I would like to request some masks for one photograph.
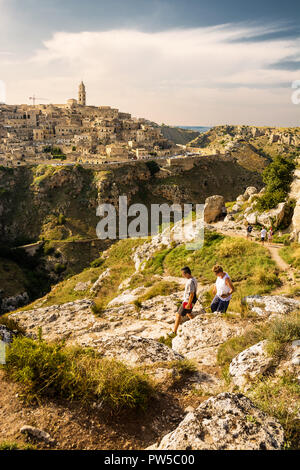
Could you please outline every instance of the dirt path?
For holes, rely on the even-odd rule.
[[[294,269],[282,259],[279,252],[283,245],[273,244],[269,244],[266,242],[264,246],[269,252],[273,260],[281,272],[287,272],[287,281],[294,281]],[[231,229],[227,230],[222,230],[222,227],[220,223],[216,223],[214,226],[218,232],[228,236],[247,239],[247,236],[239,231],[235,231]],[[253,237],[249,240],[260,245],[261,243],[253,239]],[[285,282],[283,280],[283,286],[276,290],[276,292],[280,290],[281,291],[284,287]]]

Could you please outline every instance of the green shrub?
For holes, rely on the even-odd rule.
[[[20,445],[20,444],[15,442],[3,441],[4,442],[0,442],[0,451],[7,451],[26,450],[33,450],[35,449],[34,446],[33,446],[29,444],[24,445]]]
[[[252,400],[255,405],[269,415],[278,419],[284,429],[285,435],[285,449],[298,450],[300,446],[300,426],[299,413],[300,405],[299,401],[300,391],[300,386],[297,378],[289,374],[283,376],[278,378],[272,377],[264,377],[257,380],[248,391],[244,392]]]
[[[66,219],[64,215],[63,214],[59,214],[58,219],[57,217],[57,221],[58,225],[64,225],[66,221]]]
[[[289,246],[283,247],[280,251],[280,255],[287,263],[291,265],[295,268],[300,268],[300,245],[297,243],[293,243]]]
[[[262,177],[266,187],[265,193],[257,200],[256,206],[257,210],[262,211],[270,210],[275,207],[281,202],[285,201],[293,179],[293,172],[295,169],[295,165],[292,160],[282,156],[276,156],[271,164],[266,167],[263,173]]]
[[[55,263],[54,270],[56,274],[60,274],[66,270],[66,266],[60,263],[57,263],[56,265]]]
[[[235,357],[240,353],[246,349],[256,344],[263,339],[263,335],[262,331],[258,328],[253,328],[248,330],[241,336],[231,338],[225,342],[219,347],[217,355],[217,360],[218,364],[224,366],[228,366]]]
[[[96,259],[90,263],[90,267],[95,268],[99,267],[104,263],[104,259],[100,257]]]
[[[161,281],[156,283],[146,291],[146,293],[140,297],[139,297],[138,301],[142,302],[146,301],[158,296],[166,296],[171,294],[179,289],[179,288],[178,284],[165,281]]]
[[[8,350],[5,368],[12,379],[22,384],[24,397],[29,401],[33,401],[43,396],[52,397],[63,397],[71,401],[79,401],[85,403],[95,400],[101,400],[103,404],[112,409],[117,410],[122,408],[145,407],[152,393],[152,387],[146,376],[127,366],[118,361],[102,358],[95,351],[76,348],[67,348],[62,345],[51,344],[22,337],[15,339]]]

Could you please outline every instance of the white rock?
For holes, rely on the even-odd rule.
[[[108,305],[108,307],[112,307],[118,305],[124,305],[133,303],[134,301],[138,299],[138,297],[144,293],[146,289],[144,287],[140,287],[133,290],[127,290],[125,291],[121,294],[113,299]]]
[[[292,343],[292,357],[291,361],[293,365],[298,366],[300,365],[300,340],[297,340]]]
[[[253,187],[248,187],[245,192],[243,196],[245,201],[246,200],[247,200],[252,196],[256,194],[257,194],[257,188]]]
[[[54,442],[54,439],[51,438],[50,434],[44,431],[37,428],[31,426],[25,425],[20,430],[20,431],[22,434],[26,434],[37,439],[41,441],[43,441],[48,444],[50,444]]]
[[[90,292],[95,293],[97,293],[100,289],[102,286],[104,280],[110,276],[111,270],[109,267],[108,269],[103,272],[99,277],[98,279],[93,285],[90,290]]]
[[[175,430],[164,437],[161,442],[148,448],[147,450],[278,450],[282,448],[284,443],[284,432],[282,427],[277,420],[261,411],[247,398],[241,394],[223,393],[204,402],[193,412],[189,413]]]
[[[271,314],[287,314],[300,308],[300,301],[288,297],[282,296],[265,296],[256,295],[252,296],[244,297],[244,300],[253,312],[260,316],[268,316]]]
[[[282,202],[275,208],[269,211],[263,212],[262,214],[258,214],[257,218],[257,222],[262,225],[266,227],[272,226],[275,227],[281,226],[280,225],[283,220],[285,214],[286,206],[286,202]]]
[[[200,315],[193,320],[187,322],[181,327],[177,336],[173,339],[172,348],[179,353],[190,359],[194,359],[199,363],[207,365],[215,365],[218,346],[223,343],[232,336],[237,336],[242,330],[240,327],[230,324],[220,317],[213,317],[206,318]]]
[[[177,353],[167,346],[154,340],[140,337],[127,335],[127,336],[100,338],[94,342],[94,346],[100,354],[106,357],[109,357],[121,360],[126,363],[132,365],[140,365],[145,364],[147,365],[164,362],[169,362],[184,359],[181,355]]]
[[[259,375],[263,374],[271,366],[273,362],[273,358],[268,355],[265,350],[266,345],[267,341],[261,341],[261,342],[245,350],[233,359],[230,365],[229,370],[230,375],[235,385],[241,387],[245,385],[248,381],[248,379],[252,379]]]
[[[249,224],[254,225],[257,223],[258,212],[254,211],[256,212],[251,212],[246,214],[245,217],[246,220]]]

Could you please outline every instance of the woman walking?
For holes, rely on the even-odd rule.
[[[271,244],[273,240],[273,230],[271,226],[268,233],[268,243]]]
[[[215,296],[211,305],[211,311],[214,313],[226,313],[227,310],[234,291],[234,287],[231,280],[229,276],[223,269],[219,264],[213,267],[213,271],[217,277],[216,284],[213,292]]]

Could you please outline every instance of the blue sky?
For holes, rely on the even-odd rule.
[[[198,0],[62,0],[0,0],[0,78],[6,85],[8,103],[28,103],[28,97],[35,93],[39,97],[49,98],[49,102],[64,102],[71,97],[76,97],[78,83],[82,78],[86,82],[89,104],[110,105],[159,122],[187,125],[211,125],[225,123],[280,125],[299,125],[300,105],[291,104],[292,82],[300,79],[300,2],[287,0],[283,2],[274,1]]]

